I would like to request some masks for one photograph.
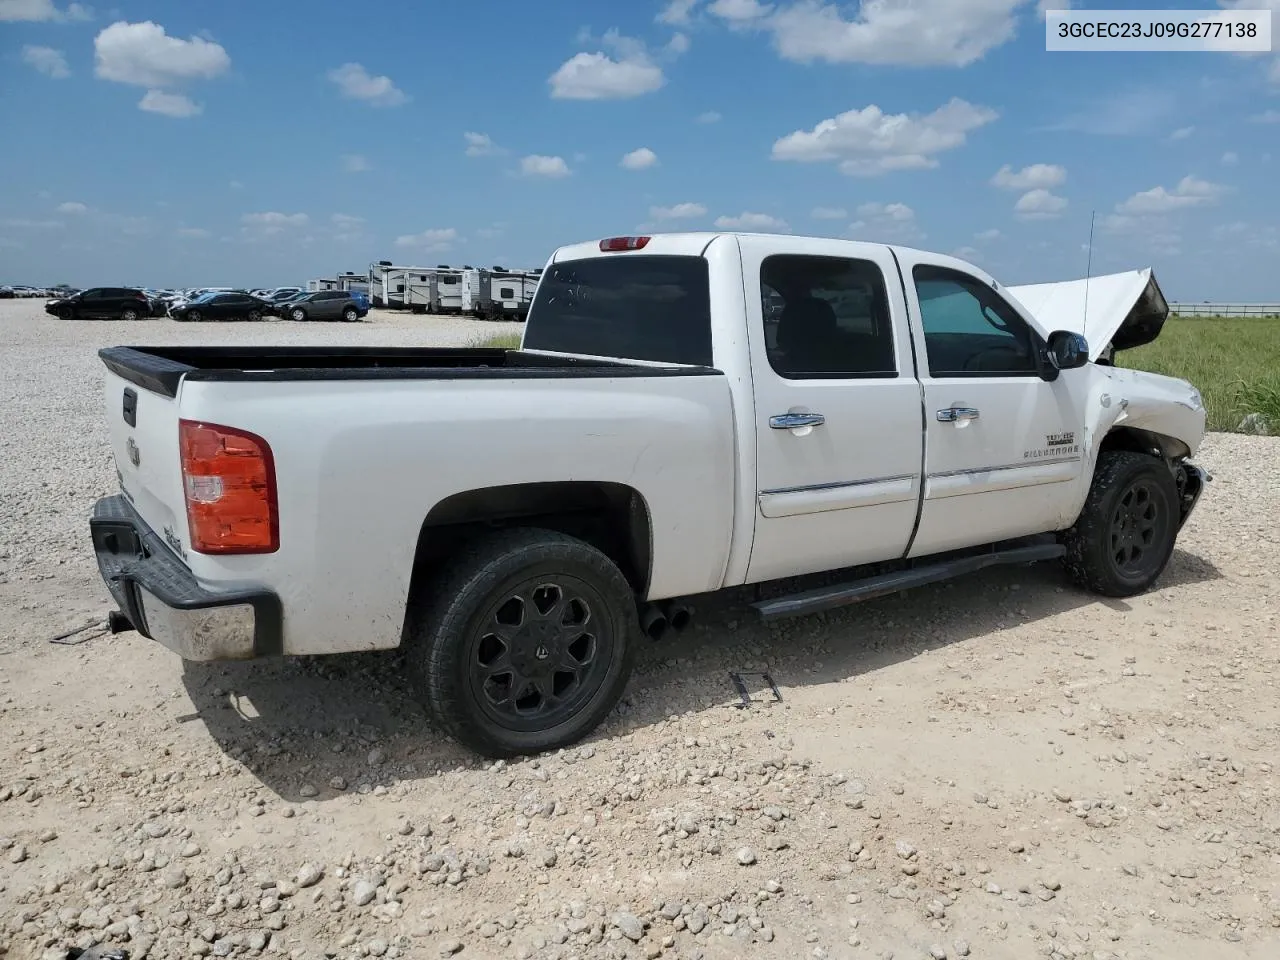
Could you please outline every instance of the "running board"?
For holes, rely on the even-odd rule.
[[[947,560],[932,564],[814,589],[751,604],[762,620],[768,621],[787,617],[814,613],[895,593],[910,588],[947,580],[993,566],[1028,563],[1059,558],[1065,554],[1065,546],[1056,542],[1015,547]]]

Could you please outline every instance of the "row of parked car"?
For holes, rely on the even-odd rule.
[[[0,285],[0,299],[34,298],[60,296],[65,292],[76,292],[72,288],[45,288],[22,285]]]
[[[359,291],[328,291],[308,292],[296,287],[249,291],[223,288],[208,288],[183,291],[152,291],[137,288],[97,287],[50,299],[45,306],[46,313],[67,320],[82,319],[131,320],[167,316],[177,321],[259,321],[271,317],[300,321],[341,320],[349,323],[363,319],[369,312],[368,298]]]

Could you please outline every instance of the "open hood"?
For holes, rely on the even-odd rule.
[[[1007,287],[1007,291],[1027,309],[1046,333],[1063,330],[1081,333],[1088,339],[1090,361],[1096,361],[1111,349],[1122,350],[1144,345],[1157,338],[1169,313],[1168,305],[1150,268],[1092,277],[1088,279]]]

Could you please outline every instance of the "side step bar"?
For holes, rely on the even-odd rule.
[[[946,580],[993,566],[1026,563],[1059,558],[1065,554],[1065,546],[1056,542],[1013,547],[949,560],[815,589],[750,604],[764,621],[814,613],[898,592],[905,589]]]

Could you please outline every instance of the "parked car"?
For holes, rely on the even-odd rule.
[[[268,313],[269,304],[264,300],[246,293],[222,293],[208,292],[182,305],[170,308],[170,315],[174,320],[194,322],[207,321],[227,321],[236,320],[259,321]]]
[[[8,285],[0,286],[0,299],[14,299],[16,296],[14,289]]]
[[[362,303],[354,298],[349,291],[320,291],[311,293],[305,293],[274,307],[274,311],[283,318],[298,321],[340,320],[353,322],[366,316],[369,310],[367,299]]]
[[[152,302],[144,292],[136,288],[103,287],[87,289],[69,296],[49,300],[44,307],[46,312],[62,319],[96,319],[133,321],[153,315]]]
[[[272,290],[266,299],[274,304],[279,304],[295,298],[304,294],[305,292],[302,288],[296,287],[280,287]]]
[[[117,347],[103,350],[111,441],[122,493],[97,503],[89,526],[100,570],[118,605],[111,629],[135,628],[189,660],[218,660],[404,647],[406,665],[428,711],[444,731],[490,757],[553,751],[585,737],[617,703],[641,638],[688,621],[690,598],[739,585],[774,583],[752,606],[763,619],[814,612],[996,565],[1060,559],[1076,583],[1101,596],[1132,597],[1157,582],[1209,477],[1191,461],[1205,434],[1205,404],[1190,382],[1113,366],[1113,353],[1155,340],[1169,310],[1150,270],[1095,277],[1085,311],[1083,281],[1009,289],[964,260],[899,246],[798,236],[705,233],[613,238],[558,248],[543,272],[519,350],[345,347]],[[826,573],[818,587],[789,578]]]
[[[370,302],[368,296],[364,291],[356,290],[349,290],[348,293],[356,303],[362,317],[368,314],[370,307]]]

